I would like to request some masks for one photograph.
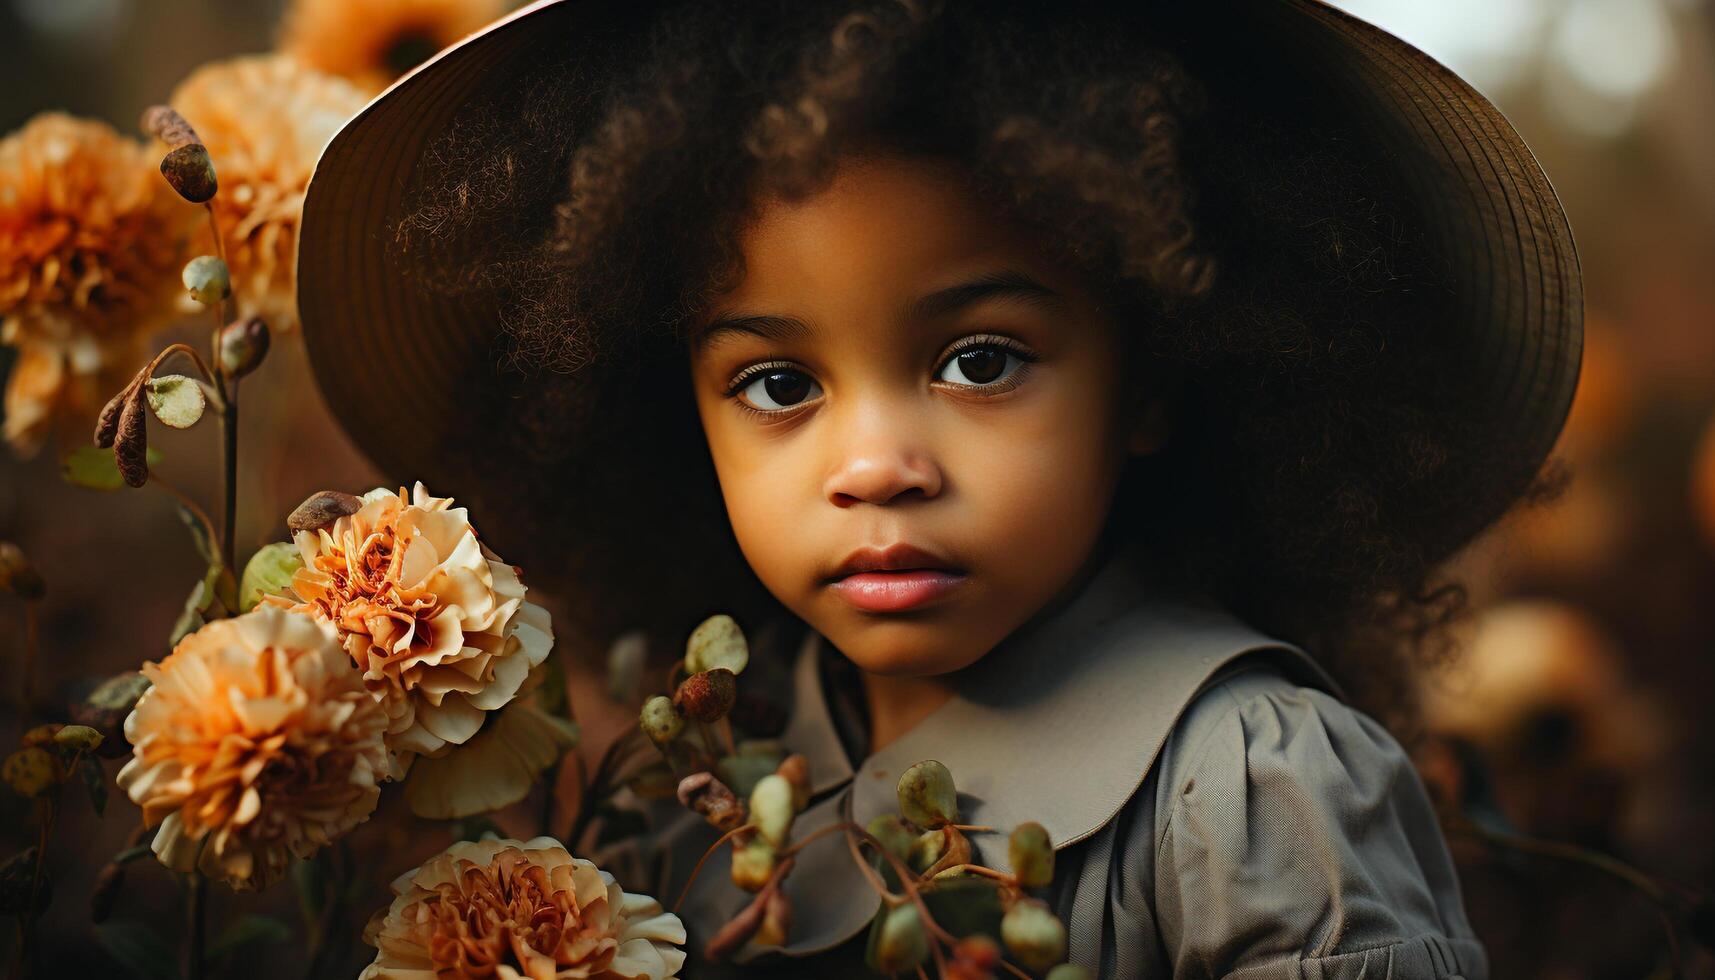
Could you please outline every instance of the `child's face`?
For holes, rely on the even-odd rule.
[[[981,203],[951,164],[890,155],[846,157],[829,188],[799,202],[765,198],[740,236],[747,274],[735,289],[717,297],[692,338],[691,365],[700,416],[738,543],[752,568],[772,594],[867,672],[931,676],[974,662],[1063,591],[1086,564],[1106,519],[1126,454],[1151,449],[1159,437],[1153,400],[1126,377],[1117,325],[1067,270],[1052,265],[1024,230]],[[905,544],[923,551],[893,563],[918,570],[877,571],[837,578],[848,556]]]

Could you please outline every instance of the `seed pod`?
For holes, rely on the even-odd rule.
[[[991,980],[1002,959],[1002,952],[998,942],[984,934],[976,933],[959,940],[953,947],[951,960],[948,965],[947,976],[953,980]]]
[[[79,724],[63,726],[53,737],[53,741],[57,744],[76,751],[91,751],[99,747],[103,740],[102,734],[93,728]]]
[[[324,490],[311,495],[293,510],[287,519],[288,528],[293,532],[318,530],[332,524],[339,518],[357,512],[363,505],[362,500],[356,496],[338,491]]]
[[[228,323],[221,331],[217,354],[219,371],[229,379],[237,379],[249,374],[261,364],[270,348],[271,336],[268,326],[260,317],[253,316]]]
[[[745,811],[729,788],[710,772],[698,772],[685,777],[677,786],[677,797],[681,804],[701,815],[712,825],[724,832],[729,831],[742,824],[746,818]]]
[[[909,853],[908,865],[921,874],[925,873],[939,862],[947,852],[948,844],[947,836],[940,828],[923,832],[913,840]]]
[[[779,888],[772,888],[767,890],[764,902],[764,912],[761,927],[753,937],[759,945],[784,945],[788,937],[793,919],[791,902]]]
[[[226,263],[216,256],[202,255],[194,258],[183,267],[181,279],[184,286],[196,301],[206,307],[211,307],[227,299],[231,294],[230,274]]]
[[[907,902],[889,910],[882,924],[879,938],[875,948],[875,967],[883,972],[896,973],[912,969],[924,962],[929,956],[928,938],[915,905]]]
[[[724,667],[736,675],[742,673],[748,663],[748,645],[742,631],[732,617],[724,614],[717,614],[706,619],[695,628],[687,642],[685,659],[686,669],[692,673]]]
[[[944,848],[940,856],[923,872],[926,877],[932,878],[945,874],[951,873],[953,869],[971,863],[972,849],[968,839],[962,832],[950,825],[942,828],[940,832],[945,838]]]
[[[793,809],[801,813],[807,805],[811,792],[809,766],[806,757],[800,754],[793,754],[781,762],[775,772],[785,779],[791,787]]]
[[[673,701],[666,696],[658,695],[649,699],[644,705],[640,713],[640,725],[645,733],[657,746],[665,746],[680,734],[684,726],[684,720],[675,707]]]
[[[936,828],[957,821],[956,791],[951,773],[946,766],[936,760],[926,760],[911,766],[901,777],[897,785],[897,795],[901,814],[909,821],[922,828]]]
[[[1034,970],[1045,970],[1063,960],[1066,954],[1067,937],[1065,927],[1041,900],[1026,898],[1016,902],[1004,915],[1001,926],[1002,939],[1008,949],[1022,964]]]
[[[1069,963],[1063,963],[1052,968],[1046,975],[1045,980],[1094,980],[1094,974],[1084,967]]]
[[[114,443],[115,463],[125,483],[135,489],[145,485],[148,479],[146,410],[142,386],[138,386],[127,399],[122,409]]]
[[[730,669],[715,668],[692,674],[680,684],[673,697],[673,705],[687,718],[704,723],[712,723],[724,717],[735,701],[737,692],[735,675]]]
[[[749,797],[750,813],[761,835],[777,848],[785,846],[795,813],[792,803],[792,787],[785,778],[777,774],[770,774],[759,781]]]
[[[1013,874],[1022,888],[1037,888],[1046,887],[1052,879],[1054,870],[1054,853],[1046,829],[1037,822],[1027,822],[1016,827],[1009,838],[1009,859]]]
[[[45,793],[60,782],[63,774],[53,754],[39,745],[30,745],[13,752],[0,767],[0,775],[11,788],[25,797],[34,798]]]
[[[64,726],[60,723],[47,723],[33,727],[25,732],[21,738],[20,743],[22,747],[49,746],[53,744],[59,732]]]
[[[143,130],[168,145],[169,151],[160,164],[161,173],[180,196],[191,203],[204,203],[213,197],[219,188],[216,173],[206,147],[186,120],[169,106],[157,105],[146,110],[140,122]]]
[[[916,838],[896,815],[882,815],[871,820],[866,828],[867,832],[878,840],[886,851],[902,862],[908,861]]]
[[[113,396],[106,404],[100,413],[94,435],[95,444],[100,448],[112,448],[119,427],[121,415],[126,402],[134,392],[146,382],[149,368],[145,365],[133,378],[127,386]]]
[[[758,892],[767,884],[775,869],[776,850],[767,840],[758,836],[743,845],[735,845],[731,863],[731,876],[734,884],[745,891]]]

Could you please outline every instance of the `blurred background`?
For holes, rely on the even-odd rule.
[[[1576,478],[1556,505],[1511,516],[1458,560],[1480,612],[1459,632],[1461,656],[1426,684],[1431,734],[1417,750],[1434,791],[1492,811],[1488,826],[1616,856],[1645,877],[1573,856],[1500,850],[1472,835],[1453,835],[1469,912],[1492,957],[1495,977],[1558,979],[1663,976],[1669,948],[1657,902],[1681,903],[1715,883],[1715,616],[1715,4],[1687,0],[1343,0],[1341,5],[1433,53],[1494,99],[1533,146],[1568,209],[1586,275],[1587,341],[1578,397],[1558,451]],[[283,29],[284,0],[0,0],[0,132],[13,133],[46,109],[105,121],[129,135],[140,113],[209,61],[296,44],[300,58],[347,82],[294,103],[321,127],[253,149],[257,165],[288,190],[341,119],[399,70],[502,10],[501,1],[422,0],[412,3],[303,3],[305,22]],[[91,678],[134,667],[168,633],[204,566],[182,532],[171,496],[152,490],[104,494],[66,486],[51,431],[36,453],[0,450],[0,539],[19,543],[44,574],[37,692],[67,701]],[[281,514],[322,487],[363,490],[378,480],[323,412],[289,322],[261,376],[245,391],[244,444],[258,449],[240,462],[240,551],[284,537]],[[121,796],[102,822],[85,807],[66,806],[49,865],[59,895],[44,922],[44,945],[72,975],[121,975],[94,936],[82,898],[134,825]],[[208,504],[218,477],[214,438],[205,428],[159,432],[160,474]],[[446,844],[378,818],[357,838],[381,858],[353,909],[384,906],[385,869],[402,870]],[[128,890],[115,916],[173,930],[174,888],[162,879]],[[572,680],[588,751],[629,720]],[[0,674],[22,669],[23,606],[0,595]],[[10,794],[0,805],[10,854],[34,833],[25,803]],[[1715,958],[1684,933],[1677,951],[1685,976],[1715,977]],[[240,896],[235,907],[295,920],[292,896]],[[351,976],[370,953],[354,940],[330,961],[327,974]],[[206,343],[203,321],[178,315],[157,336]],[[303,965],[284,953],[249,968],[258,975],[299,975]],[[0,350],[0,373],[28,368],[16,342]],[[416,11],[409,17],[360,16],[369,7]],[[1708,908],[1687,928],[1715,935]],[[96,406],[125,381],[100,386]]]

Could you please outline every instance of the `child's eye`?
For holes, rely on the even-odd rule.
[[[955,349],[937,374],[939,380],[966,387],[983,387],[1003,385],[1010,388],[1016,382],[1020,369],[1035,358],[1015,342],[999,337],[986,338],[973,338]]]
[[[767,412],[789,409],[814,398],[821,393],[820,385],[812,378],[799,370],[777,365],[761,365],[734,383],[732,393],[751,408]]]

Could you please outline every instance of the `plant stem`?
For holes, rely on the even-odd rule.
[[[200,521],[211,542],[220,539],[212,521],[204,509],[179,488],[161,479],[152,470],[148,477],[148,482],[161,488],[173,496]]]
[[[200,873],[193,871],[190,876],[189,889],[188,927],[190,932],[190,940],[187,954],[186,973],[188,980],[203,980],[206,916],[206,881]]]
[[[235,570],[235,533],[237,509],[238,436],[238,379],[232,379],[229,385],[223,383],[218,385],[223,401],[221,420],[223,440],[223,534],[220,540],[223,561],[229,570]]]
[[[755,828],[753,824],[744,824],[725,833],[707,848],[702,856],[694,867],[673,907],[672,911],[676,914],[689,893],[691,887],[707,860],[720,847],[742,831]]]
[[[34,695],[39,646],[39,599],[29,599],[24,602],[25,624],[24,661],[22,671],[19,713],[22,733],[28,731],[34,718],[35,701]]]

